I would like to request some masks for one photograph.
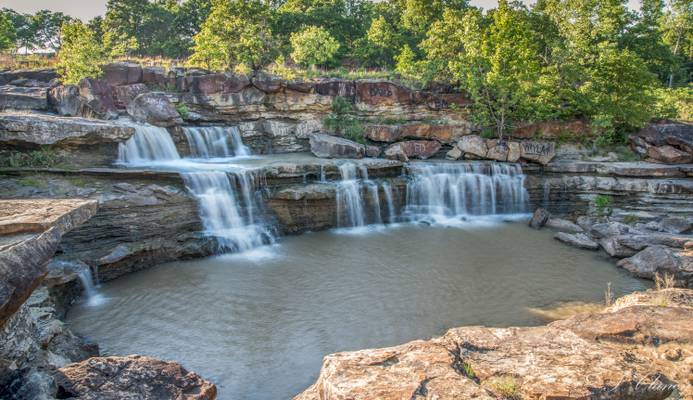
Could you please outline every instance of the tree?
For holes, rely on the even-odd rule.
[[[11,21],[14,28],[17,47],[24,49],[25,53],[27,53],[35,48],[36,44],[36,39],[35,41],[36,33],[35,26],[32,22],[31,15],[18,13],[13,10],[5,8],[2,11]]]
[[[291,35],[291,45],[293,50],[290,56],[298,63],[316,68],[319,65],[325,64],[333,60],[340,46],[339,42],[335,39],[324,29],[319,27],[311,26],[304,29]]]
[[[371,65],[385,67],[393,65],[394,58],[398,51],[403,45],[403,41],[400,34],[391,23],[390,24],[382,14],[379,17],[373,20],[369,29],[365,37],[355,43],[354,54],[362,60]]]
[[[195,35],[193,53],[189,61],[192,65],[196,65],[215,70],[220,70],[236,67],[246,67],[256,70],[266,65],[273,59],[274,41],[269,24],[269,10],[265,4],[258,0],[212,0],[212,8],[209,16],[203,25],[199,33]]]
[[[527,13],[504,0],[500,0],[498,8],[490,16],[490,20],[487,27],[479,10],[469,10],[462,19],[462,30],[461,34],[464,50],[457,59],[452,61],[450,67],[455,78],[459,80],[461,87],[467,91],[475,102],[475,116],[481,124],[492,124],[495,128],[498,136],[502,138],[506,130],[518,121],[527,119],[531,109],[532,100],[537,94],[540,66],[538,51]]]
[[[467,8],[468,4],[467,0],[395,0],[402,11],[401,18],[403,26],[414,33],[420,35],[424,35],[432,23],[433,23],[441,17],[446,9],[463,10]]]
[[[690,69],[693,64],[693,2],[690,0],[669,0],[668,10],[662,20],[662,33],[664,42],[670,49],[673,55],[677,59],[678,63],[670,68],[668,79],[668,87],[671,88],[675,85],[677,78],[682,83],[691,82]]]
[[[100,66],[105,60],[103,47],[96,39],[92,31],[80,21],[63,24],[61,31],[61,38],[62,46],[58,54],[58,61],[57,68],[64,84],[75,84],[84,78],[91,77],[98,77],[102,72]]]
[[[16,32],[11,20],[9,16],[2,12],[0,12],[0,52],[3,52],[7,50],[13,50],[16,42]]]
[[[34,43],[39,47],[49,49],[56,51],[60,48],[61,44],[60,37],[61,26],[65,23],[72,22],[72,18],[60,12],[54,12],[47,10],[41,10],[32,16],[31,21],[34,27],[35,36]]]

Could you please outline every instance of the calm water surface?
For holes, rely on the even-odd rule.
[[[550,231],[532,231],[523,224],[498,223],[457,229],[410,226],[356,233],[328,232],[285,238],[280,244],[244,255],[224,256],[158,266],[105,284],[99,289],[107,301],[100,306],[76,305],[67,317],[76,331],[98,342],[104,354],[142,354],[180,362],[218,385],[221,399],[287,399],[307,388],[318,375],[323,355],[335,352],[401,344],[409,340],[434,337],[455,326],[481,324],[494,326],[542,324],[526,307],[545,307],[563,301],[601,301],[608,281],[617,295],[645,288],[648,284],[632,277],[595,252],[577,250],[552,240]]]

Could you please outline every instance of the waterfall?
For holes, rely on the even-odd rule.
[[[118,162],[124,164],[131,164],[135,165],[142,164],[154,161],[162,161],[179,160],[180,156],[172,139],[169,133],[165,128],[157,127],[151,125],[131,124],[127,124],[135,129],[135,134],[124,143],[119,143],[119,149]]]
[[[426,220],[433,222],[442,222],[459,219],[471,215],[487,215],[521,213],[525,212],[528,199],[528,193],[524,186],[525,177],[519,164],[480,163],[443,163],[439,164],[417,163],[410,166],[411,181],[407,184],[407,198],[404,214],[405,220],[416,221]]]
[[[93,306],[99,305],[103,303],[103,297],[98,293],[94,278],[92,273],[89,267],[85,267],[78,271],[77,275],[83,287],[85,296],[86,296],[88,305]]]
[[[183,128],[190,150],[192,157],[197,158],[226,158],[236,156],[247,156],[251,154],[250,149],[243,144],[239,129],[236,127],[213,126],[215,127],[187,127]]]
[[[181,174],[188,189],[197,200],[201,219],[207,235],[215,238],[223,251],[245,251],[274,241],[274,235],[269,227],[259,221],[256,212],[259,208],[256,198],[255,181],[254,176],[248,172],[237,172],[229,174],[218,171],[207,171],[205,172],[185,172]],[[240,191],[235,191],[234,186],[238,187]]]
[[[336,195],[338,224],[339,227],[357,227],[365,225],[364,207],[363,200],[361,193],[361,183],[358,178],[355,164],[351,163],[345,163],[339,166],[339,170],[342,178],[337,187]],[[342,223],[342,216],[346,210],[347,224]]]
[[[383,191],[387,206],[388,214],[388,220],[387,222],[391,224],[397,221],[393,198],[392,188],[388,182],[382,184]]]

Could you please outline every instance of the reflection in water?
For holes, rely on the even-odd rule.
[[[551,233],[532,231],[524,225],[486,221],[486,225],[471,225],[458,229],[422,227],[403,225],[389,229],[364,229],[361,234],[318,233],[284,239],[281,244],[262,247],[248,253],[163,265],[102,285],[102,292],[110,301],[101,307],[75,306],[68,317],[75,330],[97,341],[105,354],[141,354],[175,360],[219,385],[221,399],[287,399],[303,390],[317,378],[323,356],[333,352],[394,345],[418,338],[430,338],[456,326],[480,324],[495,326],[542,324],[542,319],[530,313],[527,307],[544,308],[562,301],[600,302],[608,281],[617,295],[644,288],[647,284],[623,272],[595,253],[577,250],[551,240]]]

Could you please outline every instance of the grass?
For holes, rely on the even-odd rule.
[[[186,119],[189,115],[189,110],[186,104],[182,103],[178,103],[175,107],[178,113],[181,117],[181,118]]]
[[[521,399],[520,392],[520,386],[514,377],[510,376],[502,376],[490,379],[487,385],[492,391],[502,399],[511,400],[517,400]]]
[[[462,364],[462,371],[465,376],[473,380],[476,378],[476,375],[471,364],[466,361],[465,360]]]
[[[38,179],[34,177],[23,177],[16,180],[16,181],[19,185],[29,187],[44,188],[47,186],[47,182]]]
[[[42,147],[41,149],[28,152],[11,152],[0,158],[0,167],[21,168],[48,168],[57,166],[62,161],[62,157],[54,151],[47,147]]]
[[[607,285],[607,288],[604,294],[604,298],[605,306],[609,307],[609,306],[613,305],[615,298],[614,294],[612,291],[612,285],[610,281]]]
[[[668,289],[675,288],[676,280],[673,274],[665,273],[656,273],[654,277],[655,284],[655,288],[658,290]]]

